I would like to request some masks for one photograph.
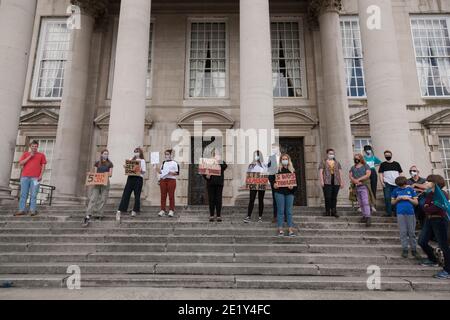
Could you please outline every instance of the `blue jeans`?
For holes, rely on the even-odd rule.
[[[283,228],[284,218],[284,214],[286,214],[287,221],[289,229],[293,227],[292,212],[294,199],[294,195],[292,194],[285,195],[277,192],[275,192],[275,196],[277,207],[277,223],[279,228]]]
[[[21,187],[20,199],[19,204],[19,211],[24,212],[26,208],[27,199],[30,192],[31,195],[30,198],[30,210],[32,213],[36,212],[36,207],[37,196],[39,189],[39,185],[38,178],[32,177],[21,177],[20,181]]]
[[[393,191],[396,187],[397,186],[393,186],[387,183],[385,183],[385,187],[383,189],[386,212],[388,215],[392,215],[392,213],[395,208],[396,207],[391,204],[391,196]]]

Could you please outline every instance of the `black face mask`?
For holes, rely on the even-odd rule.
[[[387,156],[384,158],[388,161],[390,161],[392,158],[392,156]]]
[[[359,164],[361,162],[360,159],[354,159],[354,163],[357,164]]]

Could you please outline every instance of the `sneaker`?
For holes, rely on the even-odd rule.
[[[357,212],[362,213],[362,209],[359,207],[357,210]]]
[[[428,259],[423,259],[425,260],[422,260],[420,264],[421,266],[430,267],[437,267],[440,265],[436,262],[434,262]]]
[[[437,279],[450,279],[450,275],[447,271],[443,270],[439,272],[435,275],[433,277]]]
[[[373,207],[372,205],[371,210],[372,208],[372,212],[375,212],[373,213],[377,212],[377,210],[374,205]]]
[[[38,214],[38,213],[36,210],[35,212],[31,212],[30,216],[33,217],[37,216]]]
[[[168,214],[168,217],[174,217],[174,211],[172,210],[170,210]]]
[[[366,219],[366,227],[370,227],[371,225],[371,219],[372,218],[368,217]]]
[[[86,216],[83,221],[82,226],[84,227],[88,227],[90,222],[90,216]]]
[[[214,222],[215,221],[215,217],[213,216],[212,215],[209,219],[209,222]]]
[[[119,222],[121,221],[121,211],[117,211],[116,216],[116,221]]]
[[[217,217],[216,221],[217,219],[217,222],[222,222],[222,218],[221,217]]]
[[[296,237],[296,234],[292,231],[289,232],[289,237]]]
[[[263,222],[262,217],[259,217],[258,220],[259,223]]]
[[[251,218],[248,216],[244,219],[244,223],[250,223],[251,222]]]
[[[408,258],[408,250],[403,250],[401,256],[403,258]]]
[[[161,210],[158,214],[159,217],[164,217],[166,214],[167,213],[163,210]]]
[[[280,230],[278,233],[279,238],[280,237],[284,237],[284,231]]]
[[[24,216],[27,214],[23,211],[18,211],[20,212],[17,212],[13,215],[16,216]]]
[[[134,211],[131,212],[131,217],[136,217],[137,215],[138,214]]]

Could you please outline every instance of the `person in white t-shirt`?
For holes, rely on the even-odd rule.
[[[259,190],[253,189],[255,190],[250,190],[250,198],[248,208],[248,212],[247,216],[244,220],[245,223],[249,223],[251,221],[251,217],[257,195],[258,195],[259,215],[258,222],[262,222],[262,217],[264,208],[264,204],[265,188]],[[254,152],[254,158],[252,162],[249,166],[247,172],[249,173],[253,173],[268,174],[267,167],[264,162],[263,155],[259,150]]]
[[[180,172],[180,168],[178,163],[172,159],[173,150],[165,150],[165,159],[162,164],[160,168],[156,167],[154,168],[158,174],[158,181],[160,186],[161,198],[161,211],[157,214],[161,217],[166,216],[166,207],[167,195],[169,198],[169,209],[168,216],[173,218],[175,209],[175,201],[176,179]]]

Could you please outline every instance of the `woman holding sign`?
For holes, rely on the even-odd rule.
[[[216,163],[220,165],[220,175],[202,175],[206,179],[207,185],[208,197],[210,217],[209,221],[212,222],[215,220],[215,212],[217,216],[217,222],[222,222],[221,214],[222,204],[222,196],[224,184],[224,172],[227,168],[227,164],[222,160],[220,154],[215,150],[213,155]]]
[[[249,184],[250,194],[250,199],[248,207],[248,212],[247,216],[244,220],[245,223],[249,223],[251,221],[251,217],[257,195],[258,195],[259,215],[258,222],[262,222],[262,218],[264,207],[264,200],[266,183],[265,185],[255,185]],[[252,163],[248,167],[247,173],[253,174],[258,177],[262,176],[267,178],[267,167],[264,163],[263,154],[258,150],[254,152],[254,159]]]
[[[94,185],[91,193],[86,215],[83,221],[83,226],[87,227],[89,224],[93,213],[103,214],[103,210],[108,198],[110,186],[109,179],[112,175],[113,167],[113,163],[109,159],[109,153],[107,149],[102,150],[100,160],[96,161],[94,165],[94,173],[108,174],[108,178],[107,185]]]
[[[121,217],[121,213],[127,212],[132,192],[134,194],[135,200],[133,209],[130,216],[135,217],[140,211],[140,198],[142,190],[144,174],[146,173],[146,163],[142,149],[138,147],[134,151],[134,156],[129,160],[133,163],[130,163],[135,166],[129,172],[127,163],[124,167],[128,176],[119,207],[116,216],[116,220],[120,221]]]
[[[295,171],[290,156],[287,154],[283,154],[280,159],[280,164],[274,185],[276,202],[277,204],[277,212],[278,236],[284,236],[283,224],[284,220],[284,213],[286,215],[288,226],[288,235],[291,237],[295,237],[292,213],[294,197],[297,187]]]

